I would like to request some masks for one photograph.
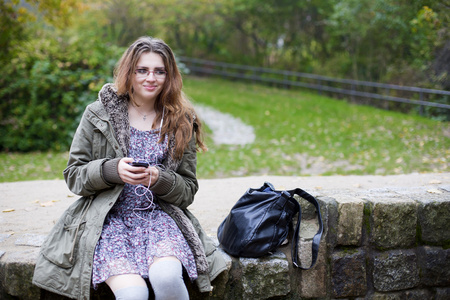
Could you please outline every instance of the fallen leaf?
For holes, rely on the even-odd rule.
[[[47,207],[52,206],[54,205],[53,201],[49,201],[45,202],[41,202],[40,205],[42,207]]]
[[[426,191],[429,193],[438,194],[444,193],[443,192],[437,189],[431,189]]]
[[[7,212],[12,212],[16,210],[13,208],[9,208],[2,211],[2,212],[6,213]]]
[[[438,184],[443,183],[439,180],[432,180],[428,183],[431,184]]]

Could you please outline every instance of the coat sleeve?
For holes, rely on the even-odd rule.
[[[111,187],[112,185],[105,180],[102,171],[102,164],[109,159],[106,155],[108,146],[106,140],[100,130],[89,121],[89,116],[93,115],[87,108],[81,120],[73,139],[69,154],[67,166],[63,173],[67,185],[70,190],[77,195],[86,196],[94,195],[100,191]]]
[[[170,170],[164,170],[160,169],[160,176],[151,189],[157,196],[161,200],[165,201],[171,204],[179,207],[183,209],[187,208],[193,201],[199,186],[196,176],[197,154],[195,143],[195,134],[193,134],[191,139],[183,154],[180,165],[176,171]]]

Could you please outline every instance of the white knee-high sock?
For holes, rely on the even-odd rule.
[[[155,300],[188,300],[189,296],[188,292],[183,280],[182,273],[182,265],[180,261],[174,260],[162,260],[152,265],[149,270],[149,279],[153,289],[155,296]]]
[[[116,300],[148,300],[149,296],[149,291],[147,287],[143,286],[129,286],[131,287],[127,287],[120,289],[116,290],[114,293]]]

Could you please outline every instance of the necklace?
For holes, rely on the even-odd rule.
[[[146,114],[141,113],[134,105],[130,104],[133,108],[137,112],[143,117],[143,121],[146,121],[146,119],[148,115]]]

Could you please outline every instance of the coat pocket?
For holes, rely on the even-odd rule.
[[[54,228],[48,238],[43,248],[42,253],[47,260],[62,268],[69,268],[73,266],[76,260],[76,255],[78,251],[79,243],[81,237],[85,229],[86,221],[81,220],[70,215],[66,215]]]
[[[92,147],[92,154],[94,158],[94,159],[98,159],[106,157],[106,150],[104,145],[106,144],[106,139],[102,132],[98,128],[94,128],[93,130]]]
[[[83,197],[69,207],[53,228],[42,247],[42,253],[45,258],[56,265],[62,268],[71,268],[76,262],[80,241],[86,226],[85,216],[91,205],[94,197],[92,197],[88,200]]]

